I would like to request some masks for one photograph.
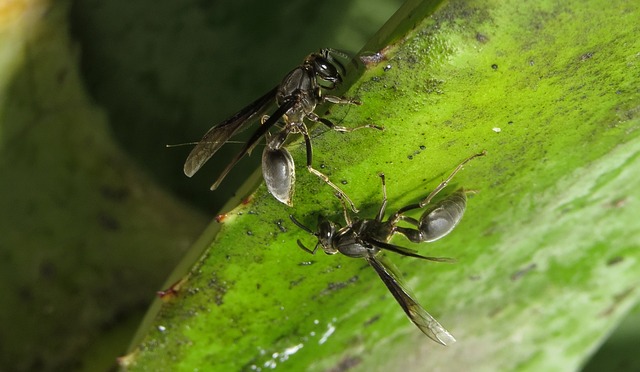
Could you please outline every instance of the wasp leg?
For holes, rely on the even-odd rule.
[[[384,216],[384,215],[386,208],[388,199],[387,198],[386,186],[385,177],[384,173],[380,173],[379,176],[381,178],[382,190],[383,197],[382,202],[380,208],[376,217],[376,221],[381,222]]]
[[[346,104],[359,105],[363,104],[359,101],[355,99],[330,95],[326,95],[321,97],[324,102],[327,102],[335,104]]]
[[[390,218],[390,222],[395,223],[399,220],[403,218],[402,215],[408,211],[416,209],[424,208],[438,193],[444,189],[453,178],[468,162],[477,157],[486,155],[486,150],[479,153],[475,154],[464,160],[455,168],[447,178],[443,181],[424,199],[420,202],[406,206],[400,209]]]
[[[308,171],[320,178],[327,184],[331,187],[338,193],[339,197],[345,200],[350,206],[353,212],[357,214],[358,210],[353,202],[344,191],[343,191],[329,179],[326,175],[315,169],[312,165],[312,147],[310,137],[305,126],[301,131],[305,141],[307,157],[307,167]]]
[[[329,120],[325,118],[319,118],[316,114],[312,113],[307,115],[307,117],[310,121],[322,123],[330,129],[342,133],[348,133],[360,129],[368,128],[380,130],[384,130],[384,127],[376,125],[371,124],[367,124],[359,126],[353,128],[349,128],[344,126],[338,126]]]
[[[431,200],[443,189],[444,189],[457,173],[470,161],[475,158],[486,155],[486,151],[475,154],[464,160],[453,170],[451,174],[434,189],[424,200],[419,203],[421,208],[430,203]]]

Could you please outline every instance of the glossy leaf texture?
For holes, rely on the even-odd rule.
[[[318,213],[341,222],[341,208],[331,189],[313,176],[298,171],[293,209],[272,200],[263,184],[245,203],[220,216],[220,230],[183,282],[152,311],[130,354],[120,360],[128,369],[295,370],[573,370],[581,367],[638,300],[640,279],[640,218],[640,174],[640,46],[639,5],[630,1],[562,1],[448,1],[431,13],[424,4],[408,3],[374,40],[392,43],[365,47],[382,51],[347,93],[363,102],[362,107],[332,108],[331,118],[345,127],[371,123],[385,126],[385,130],[337,134],[318,127],[314,141],[315,163],[350,195],[365,216],[374,216],[381,199],[378,172],[386,173],[390,211],[421,199],[464,158],[485,149],[488,155],[470,162],[454,180],[450,192],[461,186],[478,191],[469,201],[464,219],[450,235],[434,243],[414,246],[399,238],[392,242],[417,248],[423,255],[456,257],[457,264],[430,263],[388,255],[399,267],[420,303],[456,337],[458,343],[444,348],[425,338],[408,320],[366,262],[338,256],[310,255],[296,247],[299,238],[308,246],[316,242],[287,219],[290,213],[312,227]],[[290,148],[297,165],[304,163],[304,147],[294,143]]]

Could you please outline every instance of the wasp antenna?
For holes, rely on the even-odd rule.
[[[189,142],[174,144],[166,144],[165,147],[168,148],[180,147],[190,145],[196,145],[200,143],[208,143],[210,142],[204,142],[200,141],[198,142]],[[227,141],[224,143],[235,144],[243,144],[247,142],[239,141]],[[211,141],[210,143],[214,143],[216,141]]]
[[[293,215],[289,215],[289,216],[291,220],[294,224],[308,233],[313,235],[317,236],[317,233],[313,231],[309,228],[297,220]]]
[[[168,148],[178,147],[190,145],[196,145],[200,142],[185,142],[187,143],[171,144],[166,144],[165,147]]]
[[[297,242],[298,246],[305,251],[311,254],[315,254],[317,247],[317,243],[316,245],[313,250],[312,250],[308,248],[298,239]]]

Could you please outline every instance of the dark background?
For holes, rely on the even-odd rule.
[[[165,145],[196,141],[211,127],[233,114],[276,85],[285,74],[301,62],[306,55],[323,47],[330,47],[352,52],[357,52],[401,4],[400,0],[354,1],[332,0],[319,2],[306,0],[265,2],[252,0],[224,2],[194,0],[145,2],[82,0],[73,2],[71,16],[73,37],[80,43],[82,72],[85,78],[87,88],[98,104],[108,111],[113,132],[118,141],[135,160],[161,183],[178,195],[209,214],[215,213],[242,183],[247,173],[259,166],[260,152],[242,161],[215,192],[210,192],[209,187],[229,158],[239,150],[240,145],[228,144],[191,179],[182,174],[182,165],[192,146],[165,149]]]

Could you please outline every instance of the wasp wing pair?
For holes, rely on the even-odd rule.
[[[347,59],[346,54],[330,49],[323,49],[319,52],[311,54],[305,58],[304,63],[287,74],[279,85],[228,119],[210,129],[190,153],[184,165],[184,173],[190,177],[232,137],[259,119],[263,122],[255,131],[248,141],[222,172],[210,188],[215,190],[240,159],[250,152],[265,134],[268,138],[263,155],[262,167],[263,175],[269,191],[274,197],[285,204],[292,205],[293,188],[295,179],[295,171],[292,157],[287,150],[283,147],[289,134],[302,134],[306,143],[307,159],[307,169],[329,185],[355,208],[354,204],[346,194],[325,175],[312,167],[312,149],[309,135],[304,119],[323,124],[334,130],[341,132],[348,132],[358,128],[350,129],[334,125],[331,121],[319,117],[314,111],[317,105],[326,102],[342,104],[360,104],[358,101],[329,95],[323,96],[322,91],[335,89],[342,80],[342,76],[345,72],[344,65],[334,58],[335,54]],[[280,120],[284,125],[279,134],[272,138],[268,131]],[[278,106],[271,115],[264,115],[272,106]],[[376,126],[366,125],[364,127],[382,128]]]
[[[372,266],[378,275],[412,322],[426,335],[433,340],[445,346],[456,342],[455,338],[432,316],[415,300],[413,295],[404,283],[401,276],[395,267],[385,256],[378,254],[365,257],[366,261]],[[446,259],[441,259],[426,257],[420,257],[426,259],[431,259],[438,262],[450,262]]]
[[[275,104],[275,97],[278,87],[276,87],[247,106],[237,113],[219,124],[209,129],[188,155],[183,168],[185,175],[191,177],[232,137],[236,134],[244,130],[254,122],[270,108]],[[238,159],[229,164],[232,166],[251,149],[254,144],[248,142],[236,157]],[[262,127],[267,129],[274,124],[279,118],[276,111]],[[211,187],[212,191],[217,188],[228,172],[223,172]],[[288,106],[281,106],[278,111],[285,111],[289,109],[291,105]]]

